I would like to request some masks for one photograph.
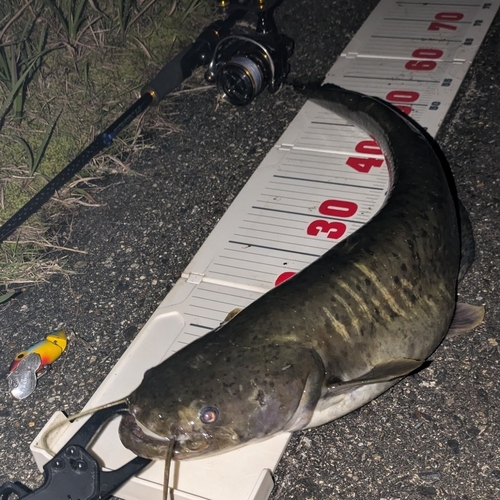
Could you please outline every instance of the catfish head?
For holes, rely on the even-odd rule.
[[[125,447],[142,457],[154,459],[164,458],[170,444],[174,441],[174,458],[178,460],[212,455],[233,449],[247,443],[268,438],[281,432],[304,428],[310,420],[320,396],[325,371],[321,359],[314,350],[296,345],[270,345],[258,347],[226,346],[196,341],[145,373],[142,384],[127,398],[129,414],[123,418],[120,427],[120,438]]]

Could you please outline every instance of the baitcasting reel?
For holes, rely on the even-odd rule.
[[[247,105],[267,87],[269,93],[275,93],[281,88],[290,70],[290,65],[288,61],[293,52],[293,40],[286,35],[278,33],[273,17],[273,12],[279,1],[271,8],[258,13],[258,19],[256,32],[249,35],[232,35],[221,40],[217,46],[205,76],[207,81],[216,84],[221,95],[232,104],[239,106]]]

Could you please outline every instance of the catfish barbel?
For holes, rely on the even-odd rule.
[[[147,371],[141,384],[127,399],[129,412],[120,423],[120,437],[124,445],[138,455],[146,458],[163,459],[174,441],[174,459],[207,456],[281,433],[319,426],[342,416],[375,398],[403,377],[421,366],[449,332],[469,330],[482,321],[483,308],[456,303],[457,282],[473,259],[473,239],[465,210],[456,197],[440,153],[430,137],[408,117],[384,101],[330,85],[305,88],[303,93],[369,133],[380,145],[389,165],[390,188],[386,203],[369,222],[292,278],[262,296],[229,321]]]

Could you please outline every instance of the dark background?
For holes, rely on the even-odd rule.
[[[0,309],[0,330],[3,338],[0,361],[3,390],[0,396],[0,483],[14,478],[35,486],[41,480],[28,446],[54,411],[78,412],[162,300],[243,185],[304,103],[289,87],[277,95],[263,94],[247,108],[237,109],[224,104],[217,107],[214,91],[193,92],[167,98],[158,112],[165,114],[183,132],[166,136],[152,129],[146,132],[149,146],[132,165],[132,175],[105,179],[95,195],[103,207],[83,210],[62,229],[70,236],[68,245],[88,253],[67,255],[67,266],[77,274],[56,277],[29,289]],[[460,500],[496,499],[500,495],[499,368],[500,307],[499,302],[499,170],[500,20],[498,15],[437,137],[452,166],[460,196],[470,212],[477,243],[476,263],[460,287],[460,301],[486,305],[486,322],[472,333],[444,343],[432,357],[431,367],[410,377],[374,402],[327,426],[295,434],[276,474],[277,486],[272,499],[417,499],[432,498]],[[285,0],[277,15],[278,26],[296,41],[291,77],[322,78],[377,3],[373,1],[325,1]],[[11,398],[5,377],[14,354],[60,325],[73,332],[67,353],[54,365],[52,373],[42,378],[34,394],[22,402]]]

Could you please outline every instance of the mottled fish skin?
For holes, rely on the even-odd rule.
[[[323,424],[355,409],[383,392],[399,379],[341,389],[341,383],[360,377],[387,360],[403,358],[425,360],[445,337],[453,316],[460,257],[460,244],[456,203],[444,169],[428,136],[411,120],[384,101],[325,84],[322,88],[305,89],[303,93],[366,131],[376,139],[387,158],[391,179],[391,189],[385,205],[368,223],[295,276],[267,293],[219,328],[196,341],[147,372],[140,387],[129,396],[129,416],[123,420],[120,430],[122,442],[137,454],[151,458],[162,458],[166,449],[159,436],[176,440],[176,459],[213,454],[280,433]],[[217,412],[215,423],[204,423],[201,416],[207,408]]]

